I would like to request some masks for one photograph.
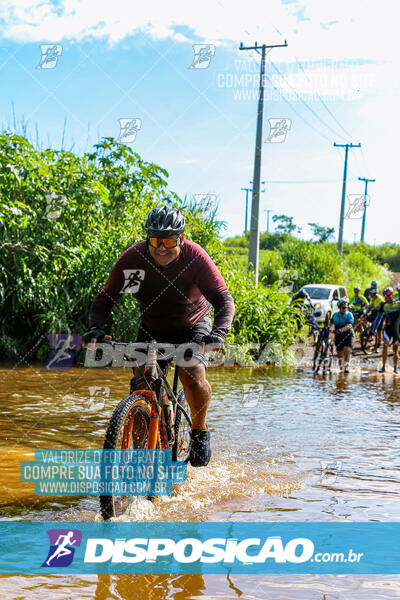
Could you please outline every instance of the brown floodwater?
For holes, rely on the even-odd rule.
[[[207,375],[214,391],[208,422],[212,435],[213,459],[206,469],[188,469],[187,482],[175,487],[172,495],[157,498],[154,504],[138,497],[129,513],[121,520],[150,521],[398,521],[400,517],[400,379],[390,373],[383,375],[358,369],[347,375],[335,372],[314,377],[310,369],[270,368],[264,369],[232,368],[211,368]],[[98,498],[62,497],[49,498],[35,496],[32,484],[20,482],[19,465],[22,460],[32,460],[36,448],[101,448],[107,423],[118,401],[128,393],[130,370],[120,368],[96,369],[74,368],[65,372],[45,372],[39,367],[0,368],[0,451],[0,520],[61,521],[93,521],[100,520]],[[2,576],[0,597],[12,600],[39,599],[43,600],[92,598],[97,600],[120,599],[230,599],[315,600],[400,598],[400,573],[399,576],[300,575],[206,575],[136,576],[132,575]],[[104,407],[91,401],[89,388],[103,387]]]

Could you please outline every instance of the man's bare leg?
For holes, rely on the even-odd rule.
[[[394,370],[397,370],[398,364],[398,353],[399,345],[398,343],[394,343],[393,346],[393,364]]]
[[[348,346],[347,345],[344,349],[344,368],[348,370],[352,352],[352,348]]]
[[[199,363],[198,365],[189,367],[179,366],[179,377],[183,386],[186,399],[191,409],[192,423],[192,429],[201,430],[206,430],[206,420],[207,412],[211,397],[211,387],[206,378],[206,371],[204,366]]]
[[[388,350],[388,345],[385,343],[384,342],[382,353],[382,368],[385,369],[387,360]]]

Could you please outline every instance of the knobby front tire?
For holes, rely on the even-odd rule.
[[[185,398],[184,392],[183,388],[178,392],[174,426],[174,433],[175,439],[172,448],[172,461],[183,461],[188,462],[189,458],[191,442],[191,429],[190,410]],[[186,417],[185,413],[187,414],[189,419]]]
[[[105,438],[104,449],[138,449],[147,447],[148,436],[150,425],[150,421],[151,407],[149,401],[139,393],[135,393],[128,396],[121,401],[115,409],[108,426]],[[132,496],[111,496],[105,495],[100,497],[100,506],[102,517],[105,520],[125,514],[130,502],[132,502]]]
[[[321,338],[320,337],[317,341],[316,346],[314,351],[313,362],[313,370],[316,374],[318,371],[321,363],[322,357],[321,359],[321,355],[323,352],[323,343]]]
[[[361,333],[360,340],[361,348],[365,355],[369,355],[377,351],[377,333],[372,333],[371,329],[366,329]]]

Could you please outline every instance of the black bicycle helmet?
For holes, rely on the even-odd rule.
[[[344,305],[348,306],[346,305],[348,304],[346,299],[344,298],[342,298],[338,300],[337,303],[338,308],[339,308]]]
[[[156,237],[181,234],[185,231],[185,219],[182,213],[177,208],[165,206],[156,208],[150,211],[145,223],[145,227],[147,235]]]
[[[295,294],[295,298],[298,299],[302,298],[303,299],[309,298],[309,296],[307,292],[305,290],[301,289]]]

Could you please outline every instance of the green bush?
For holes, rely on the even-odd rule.
[[[247,272],[248,237],[240,236],[221,242],[220,235],[224,224],[218,220],[215,208],[183,201],[167,188],[168,172],[158,166],[145,161],[129,147],[120,144],[111,138],[105,138],[89,153],[78,156],[66,151],[37,150],[22,136],[2,133],[0,140],[0,359],[44,360],[48,353],[47,334],[69,332],[82,333],[87,329],[89,309],[94,297],[103,286],[116,260],[125,249],[144,238],[143,224],[150,209],[167,196],[170,203],[180,207],[187,219],[187,237],[203,246],[219,268],[234,298],[237,311],[228,340],[237,344],[279,344],[283,351],[294,339],[294,307],[287,307],[288,295],[278,291],[278,270],[295,268],[299,273],[296,288],[311,282],[367,285],[373,277],[385,286],[389,279],[388,269],[377,263],[377,253],[370,247],[345,246],[344,256],[340,258],[333,244],[304,242],[286,234],[261,234],[260,283],[255,288],[253,275]],[[129,341],[135,338],[140,310],[131,296],[127,294],[114,308],[107,327],[114,338]],[[383,255],[396,257],[396,251],[388,246]]]
[[[234,322],[227,340],[237,344],[255,343],[263,347],[268,343],[279,343],[284,350],[294,341],[295,331],[294,322],[295,306],[288,306],[288,294],[278,292],[276,285],[266,288],[261,282],[255,288],[253,275],[238,269],[230,269],[226,281],[229,289],[234,299],[236,308]]]
[[[116,260],[126,248],[144,238],[143,223],[150,209],[160,203],[160,199],[167,195],[167,172],[157,165],[145,162],[128,147],[108,137],[94,147],[94,151],[80,157],[68,152],[50,150],[38,151],[23,137],[5,133],[0,136],[0,299],[0,358],[16,359],[30,350],[29,360],[44,358],[48,351],[47,334],[65,332],[83,333],[87,328],[90,304],[105,282]],[[221,225],[213,214],[185,206],[175,194],[168,194],[171,202],[181,207],[188,219],[187,238],[200,242],[220,266],[226,272],[225,252],[218,236]],[[137,328],[139,308],[130,296],[126,295],[115,307],[108,325],[114,337],[133,339]]]
[[[368,255],[371,259],[389,267],[392,271],[396,272],[400,272],[400,246],[394,243],[390,244],[385,244],[377,246],[373,246],[365,244],[360,245],[360,249]]]
[[[278,271],[285,268],[284,261],[281,255],[278,251],[274,250],[265,250],[260,252],[260,271],[259,276],[261,281],[262,279],[265,285],[270,285],[279,280],[279,276]]]
[[[391,278],[390,273],[386,267],[375,262],[365,253],[357,247],[350,246],[344,249],[345,263],[346,267],[345,276],[347,282],[348,290],[355,285],[359,285],[363,290],[367,287],[369,287],[372,279],[378,280],[379,290],[390,284]]]
[[[377,280],[381,288],[390,283],[391,275],[387,267],[369,255],[373,253],[370,246],[366,252],[365,245],[353,245],[345,244],[343,255],[339,254],[334,243],[303,241],[287,234],[271,234],[265,233],[261,235],[260,247],[269,248],[260,250],[260,279],[264,278],[264,285],[270,285],[279,279],[278,270],[283,269],[297,270],[298,276],[294,283],[294,292],[307,283],[342,284],[350,291],[355,284],[366,288],[373,278]],[[248,247],[239,246],[239,238],[235,250],[237,257],[237,264],[243,269],[247,269],[247,257]],[[232,247],[228,245],[228,250],[232,252]]]

